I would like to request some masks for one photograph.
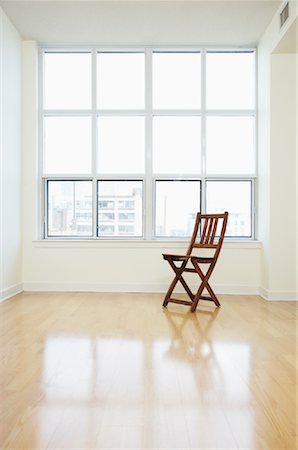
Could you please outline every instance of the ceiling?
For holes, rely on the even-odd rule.
[[[220,1],[163,1],[159,0],[151,1],[140,0],[136,1],[46,1],[42,0],[28,1],[3,0],[0,5],[24,39],[32,39],[41,43],[54,44],[90,44],[126,46],[137,45],[205,45],[247,47],[256,46],[264,31],[281,3],[280,1],[263,0],[251,1],[240,0]]]

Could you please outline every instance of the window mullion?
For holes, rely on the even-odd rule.
[[[202,49],[201,58],[201,103],[202,101],[201,108],[202,112],[201,121],[201,162],[202,174],[201,195],[201,212],[205,213],[206,209],[206,159],[207,155],[206,142],[206,53],[205,49]]]
[[[38,238],[47,238],[47,222],[46,215],[47,207],[46,198],[43,194],[45,190],[44,182],[42,178],[44,174],[44,119],[43,115],[44,95],[44,87],[45,83],[44,76],[44,60],[43,53],[42,49],[39,49],[39,61],[40,63],[38,69],[39,69],[38,76],[39,76],[38,97],[39,114],[38,115],[39,127],[38,142],[39,152],[38,169],[38,173],[39,179],[41,179],[43,183],[39,183],[38,193],[39,193],[37,205],[37,213],[40,220],[40,225],[38,228]]]
[[[96,112],[97,92],[97,54],[95,49],[93,49],[92,54],[92,81],[91,85],[92,93],[92,222],[93,238],[98,238],[97,221],[97,181],[96,177],[97,173],[97,159],[98,149],[97,116]]]
[[[153,219],[155,207],[155,201],[153,197],[153,181],[152,174],[153,176],[152,149],[153,126],[152,103],[152,50],[147,48],[145,51],[145,122],[145,136],[146,141],[145,146],[145,180],[144,201],[143,213],[144,227],[144,235],[145,239],[152,239],[153,235]]]

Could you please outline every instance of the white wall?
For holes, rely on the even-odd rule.
[[[290,2],[290,16],[283,28],[279,30],[279,10],[264,34],[258,48],[259,132],[259,172],[258,209],[259,213],[258,228],[259,238],[263,243],[261,292],[265,298],[279,300],[296,299],[297,267],[296,263],[297,241],[297,234],[296,211],[297,207],[296,188],[296,161],[297,155],[296,122],[297,108],[296,104],[297,92],[297,75],[295,66],[297,55],[297,46],[295,45],[296,35],[292,30],[297,22],[297,2]],[[289,50],[294,53],[284,53]]]
[[[21,38],[0,7],[0,149],[1,153],[0,160],[1,172],[0,207],[0,270],[1,274],[0,281],[0,301],[22,290],[21,251]]]
[[[28,242],[26,246],[26,264],[24,270],[24,290],[33,290],[107,291],[150,292],[164,292],[173,277],[173,273],[168,265],[162,258],[162,253],[180,253],[186,250],[187,245],[180,243],[173,244],[152,242],[148,243],[143,242],[125,243],[103,242],[99,243],[91,242]],[[213,280],[214,289],[220,293],[243,293],[254,294],[258,292],[260,267],[259,262],[259,245],[244,249],[245,245],[227,244],[223,250]]]
[[[269,283],[271,292],[285,292],[294,293],[296,288],[296,251],[297,247],[296,224],[296,211],[297,205],[296,192],[296,79],[295,54],[271,54],[271,156],[270,167],[271,175],[270,184],[271,200],[270,221],[271,225],[270,244],[270,262]]]

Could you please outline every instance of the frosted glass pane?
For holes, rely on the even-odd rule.
[[[153,57],[153,109],[199,109],[201,106],[201,57],[200,53],[164,53],[154,52]]]
[[[225,211],[229,211],[229,218],[226,232],[226,236],[237,237],[251,237],[251,223],[252,219],[251,215],[252,201],[252,192],[251,181],[207,181],[206,186],[206,207],[207,213],[222,213]]]
[[[48,181],[48,236],[92,236],[92,181]]]
[[[91,117],[45,117],[44,122],[44,171],[48,174],[87,174],[91,173]]]
[[[145,58],[143,53],[98,53],[97,58],[97,107],[101,109],[143,109],[145,104]]]
[[[255,174],[254,144],[254,117],[230,117],[207,117],[207,136],[206,140],[207,152],[207,174],[233,174],[237,175],[244,174]]]
[[[142,200],[142,181],[100,181],[98,184],[98,233],[99,237],[142,237],[142,219],[143,215]]]
[[[163,117],[154,117],[153,122],[153,169],[154,173],[159,173],[169,174],[173,173],[177,174],[200,173],[201,169],[201,117],[173,117],[165,116]]]
[[[255,54],[252,52],[208,52],[206,60],[207,108],[210,109],[253,109],[255,102]]]
[[[99,145],[98,156],[98,173],[115,173],[119,174],[132,173],[143,173],[145,166],[145,126],[144,117],[100,117],[98,120],[98,141]]]
[[[191,235],[193,228],[196,214],[200,209],[200,181],[156,181],[156,212],[155,235],[158,237],[183,237]]]
[[[44,53],[44,89],[45,109],[91,109],[91,53]]]

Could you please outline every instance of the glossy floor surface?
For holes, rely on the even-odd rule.
[[[0,304],[1,320],[1,449],[130,449],[184,449],[296,449],[295,429],[296,420],[295,399],[295,302],[268,302],[253,296],[221,296],[222,307],[217,309],[207,302],[200,302],[196,313],[189,313],[187,307],[171,304],[165,309],[161,307],[163,296],[158,294],[37,293],[24,293]]]

